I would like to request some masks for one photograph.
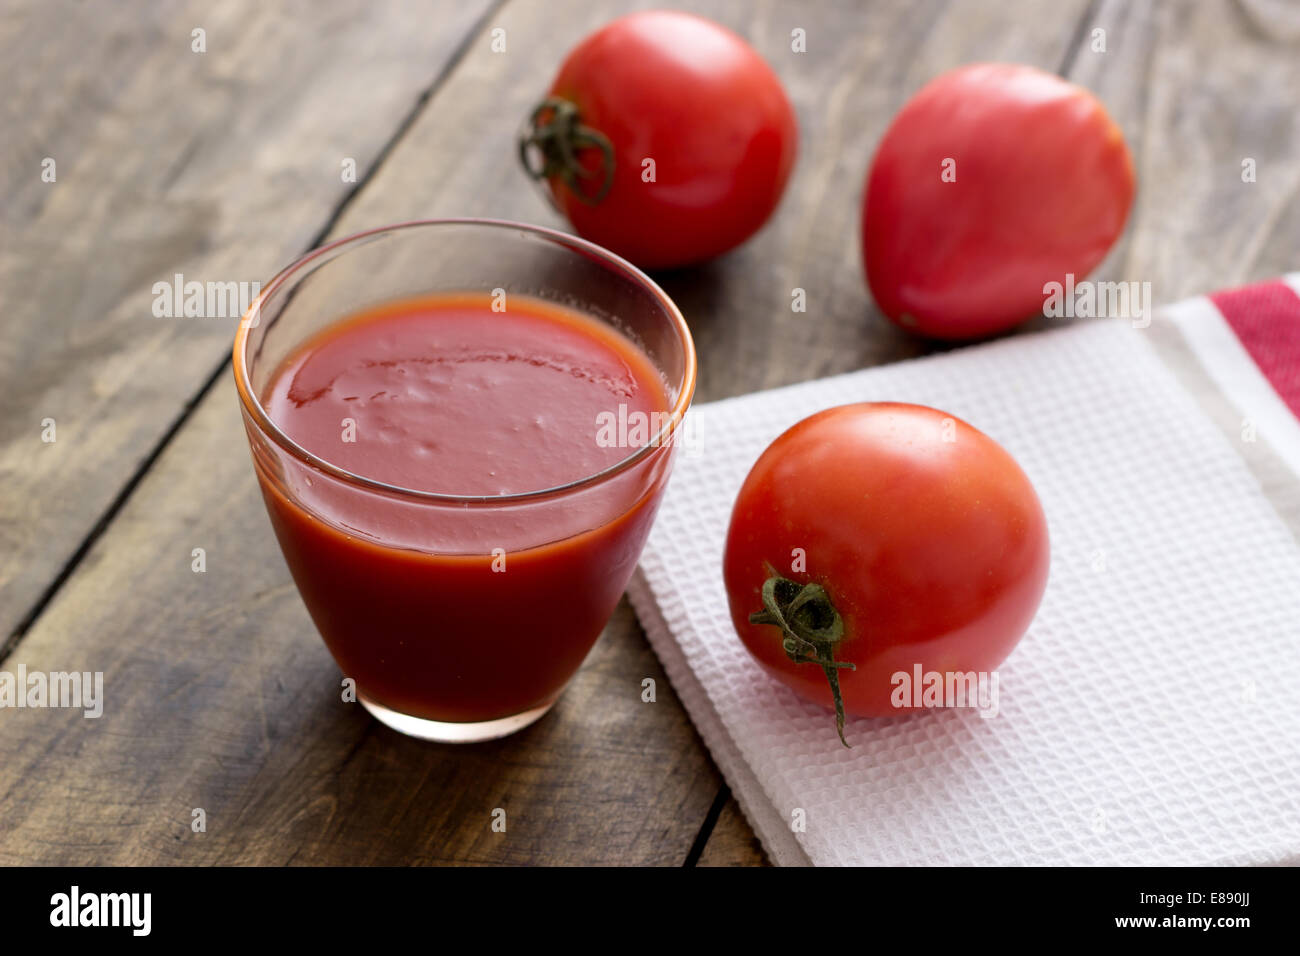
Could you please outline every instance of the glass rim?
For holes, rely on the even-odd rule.
[[[551,228],[501,219],[471,217],[412,220],[376,227],[339,238],[308,251],[275,274],[242,315],[233,343],[232,360],[241,407],[263,434],[300,461],[349,485],[358,486],[390,495],[441,504],[507,504],[550,497],[602,483],[650,455],[655,449],[667,446],[682,422],[694,393],[697,368],[696,354],[689,328],[678,307],[661,287],[643,271],[625,259],[587,240]],[[424,491],[386,483],[342,468],[318,456],[293,440],[271,419],[252,386],[246,355],[250,332],[259,324],[262,305],[314,261],[343,247],[381,234],[400,230],[451,225],[472,226],[520,231],[576,252],[586,252],[606,268],[623,274],[649,293],[666,314],[682,349],[684,366],[676,400],[664,425],[645,443],[620,460],[595,473],[561,484],[533,491],[496,495],[466,495]]]

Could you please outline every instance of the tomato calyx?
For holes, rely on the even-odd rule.
[[[834,648],[843,638],[844,628],[842,619],[824,588],[815,582],[801,585],[780,575],[768,564],[769,575],[762,585],[761,594],[764,610],[749,614],[750,624],[772,625],[780,628],[783,634],[782,647],[789,659],[796,663],[811,663],[819,665],[824,671],[834,699],[838,735],[843,745],[849,747],[844,735],[845,715],[838,674],[841,669],[856,670],[855,664],[834,659]]]
[[[519,158],[528,176],[539,181],[559,178],[580,201],[595,206],[606,197],[614,181],[615,155],[611,141],[600,131],[582,124],[578,108],[573,102],[559,97],[549,97],[535,108],[519,137]],[[581,152],[592,148],[600,150],[602,158],[599,170],[585,168],[578,159]],[[598,176],[601,181],[593,194],[583,187],[581,181],[589,181]]]

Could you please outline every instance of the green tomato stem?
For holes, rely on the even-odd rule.
[[[598,204],[605,198],[613,184],[615,164],[614,149],[609,139],[601,132],[582,124],[577,106],[571,101],[558,97],[549,97],[535,108],[518,139],[519,157],[526,173],[535,180],[560,179],[581,202],[591,205]],[[582,151],[591,148],[599,149],[602,158],[599,170],[591,170],[581,164],[579,156]],[[580,180],[589,180],[598,175],[602,178],[594,194],[581,187]],[[534,153],[541,155],[541,164],[534,163]]]
[[[801,585],[778,574],[768,565],[769,576],[764,582],[761,592],[764,609],[749,615],[749,623],[779,627],[783,633],[782,647],[788,658],[796,663],[812,663],[820,666],[825,674],[834,699],[837,731],[843,746],[850,747],[844,735],[845,715],[838,674],[841,669],[856,670],[855,663],[834,660],[834,648],[843,638],[844,629],[842,619],[824,588],[816,583]]]

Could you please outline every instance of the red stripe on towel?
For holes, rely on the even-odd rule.
[[[1293,414],[1300,418],[1300,295],[1283,281],[1273,280],[1213,294],[1209,298],[1223,315],[1253,360]]]

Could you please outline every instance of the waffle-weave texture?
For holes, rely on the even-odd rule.
[[[1237,864],[1300,861],[1300,548],[1227,435],[1217,429],[1158,357],[1145,331],[1119,321],[1089,323],[700,406],[629,594],[667,673],[773,859],[780,864]],[[721,553],[732,502],[749,468],[768,443],[793,422],[828,406],[875,399],[933,405],[975,425],[1006,447],[1033,480],[1049,521],[1052,564],[1046,595],[1028,633],[999,671],[999,714],[987,720],[971,709],[938,710],[893,718],[848,720],[849,751],[839,745],[829,711],[804,701],[760,670],[733,632],[721,577]]]

